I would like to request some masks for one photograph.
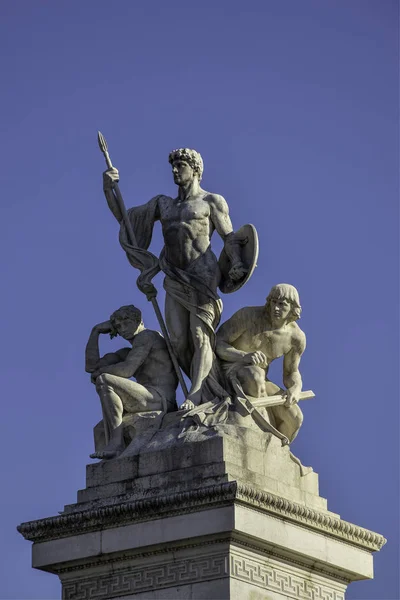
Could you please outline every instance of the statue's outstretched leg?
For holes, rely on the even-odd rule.
[[[286,436],[292,444],[299,431],[303,421],[303,413],[297,404],[293,404],[292,406],[287,407],[283,405],[281,406],[275,406],[270,409],[272,412],[276,421],[278,430]]]
[[[273,414],[278,426],[277,425],[278,430],[289,438],[290,444],[295,439],[299,431],[303,421],[303,413],[297,404],[287,407],[283,406],[275,406],[270,409]],[[308,466],[304,466],[298,458],[290,452],[290,459],[299,466],[300,470],[301,476],[305,476],[309,473],[313,472],[313,468]]]

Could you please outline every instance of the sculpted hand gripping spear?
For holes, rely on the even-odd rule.
[[[160,269],[157,257],[150,252],[138,247],[133,229],[130,222],[118,183],[114,182],[113,187],[118,206],[122,216],[122,221],[125,227],[128,244],[123,244],[124,249],[131,250],[131,254],[134,255],[134,261],[128,256],[132,264],[142,272],[138,278],[137,283],[138,287],[152,304],[163,335],[175,370],[181,387],[186,399],[188,391],[179,366],[177,359],[173,350],[168,332],[156,298],[157,294],[157,290],[150,280],[155,276]],[[99,130],[98,135],[98,141],[100,149],[104,156],[108,169],[114,169],[109,155],[106,140]]]

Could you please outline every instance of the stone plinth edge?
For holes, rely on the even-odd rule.
[[[354,545],[373,551],[379,551],[387,541],[383,536],[335,517],[278,496],[235,481],[206,487],[188,492],[177,493],[131,501],[126,494],[122,503],[117,497],[109,505],[72,513],[67,513],[21,524],[17,529],[25,539],[35,542],[42,542],[102,529],[113,528],[135,522],[144,521],[222,506],[236,501],[253,507],[263,512],[270,513]]]

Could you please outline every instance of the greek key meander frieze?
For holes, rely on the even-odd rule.
[[[232,555],[230,561],[230,573],[231,577],[256,585],[267,590],[283,593],[297,600],[344,600],[344,593],[334,589],[328,585],[307,579],[274,566],[262,563],[242,556]]]
[[[112,574],[94,576],[65,583],[63,587],[63,600],[106,600],[121,596],[142,592],[223,578],[229,576],[270,591],[279,592],[298,600],[344,600],[344,593],[336,589],[327,583],[322,583],[315,578],[311,580],[284,568],[237,554],[231,554],[229,558],[225,553],[196,559],[187,559],[128,568]]]
[[[228,576],[228,561],[225,554],[195,559],[189,559],[147,566],[141,566],[109,575],[99,575],[73,582],[64,584],[63,589],[63,600],[103,600],[124,595],[191,583],[211,580]]]

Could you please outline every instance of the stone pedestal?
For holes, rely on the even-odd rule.
[[[342,600],[349,582],[373,577],[372,552],[380,549],[385,542],[382,536],[343,521],[339,516],[327,510],[327,501],[319,496],[317,473],[301,476],[299,466],[290,458],[289,449],[272,436],[255,430],[225,426],[215,430],[189,431],[181,439],[169,433],[158,432],[143,452],[133,448],[124,458],[87,466],[87,488],[79,491],[77,503],[66,507],[61,515],[20,525],[19,531],[33,543],[33,567],[57,574],[61,578],[64,600],[142,599]]]

